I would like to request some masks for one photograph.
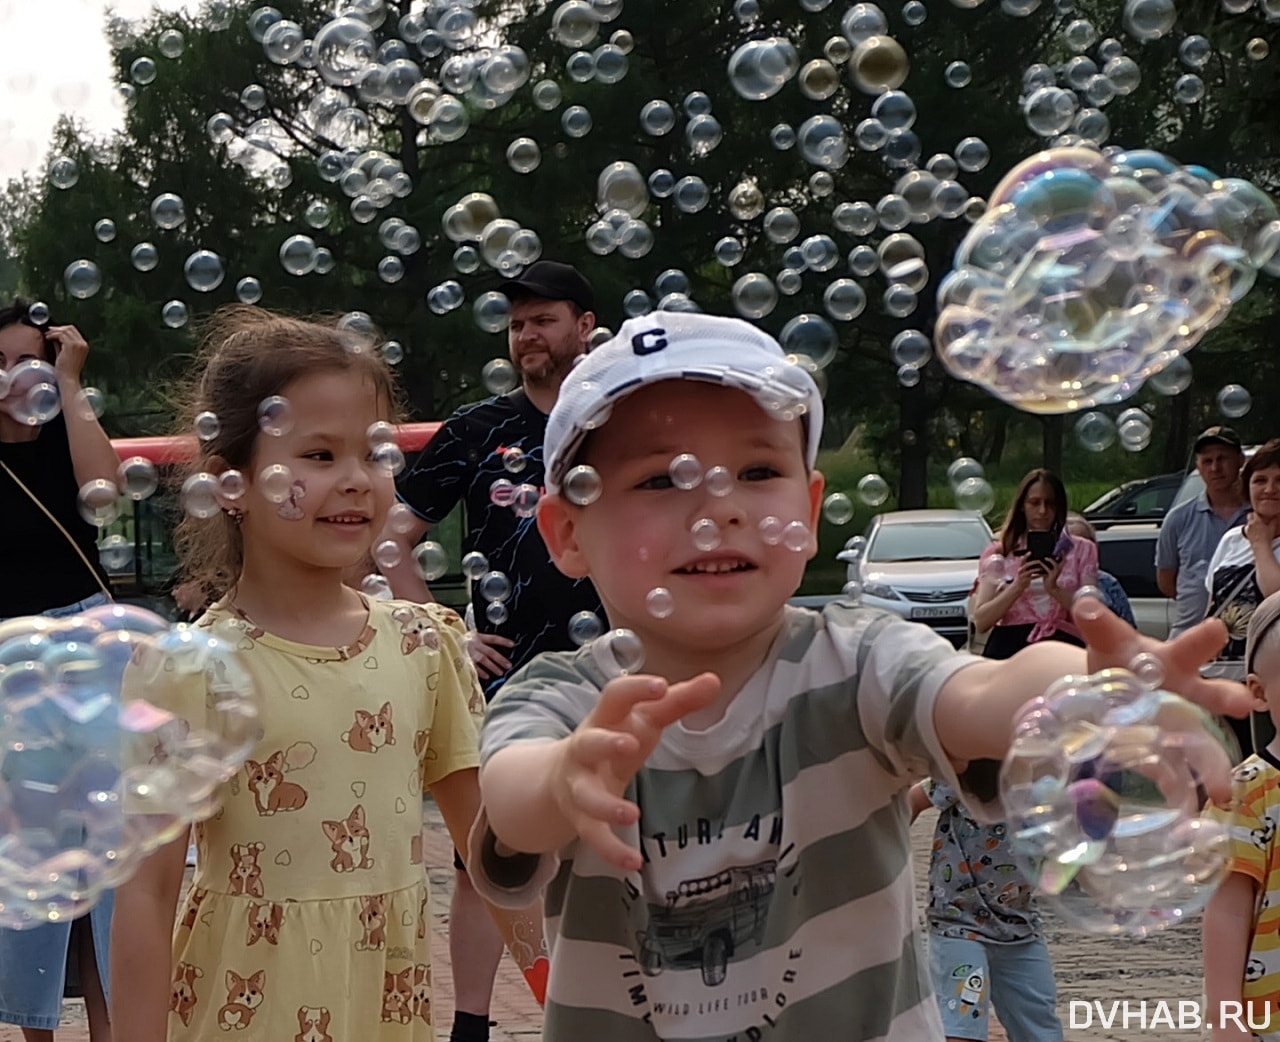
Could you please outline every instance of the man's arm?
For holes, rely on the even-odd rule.
[[[1156,583],[1161,593],[1169,599],[1176,599],[1177,591],[1177,578],[1181,562],[1178,549],[1178,536],[1181,526],[1182,510],[1175,510],[1166,515],[1158,533],[1155,552]]]
[[[1177,582],[1178,570],[1174,568],[1156,568],[1156,582],[1161,593],[1169,599],[1176,599],[1177,593]]]

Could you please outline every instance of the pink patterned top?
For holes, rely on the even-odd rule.
[[[1022,593],[996,625],[1033,625],[1027,643],[1034,643],[1045,639],[1058,629],[1080,638],[1079,632],[1071,620],[1068,611],[1045,590],[1042,581],[1036,580]],[[1098,570],[1097,546],[1088,539],[1074,538],[1064,532],[1054,550],[1059,554],[1065,554],[1058,582],[1059,588],[1074,591],[1086,585],[1096,583]],[[997,539],[982,552],[981,563],[990,557],[1003,552],[1001,542]],[[1015,549],[1023,549],[1026,541],[1021,539]]]

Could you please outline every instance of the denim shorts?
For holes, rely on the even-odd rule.
[[[931,933],[928,938],[931,975],[947,1037],[984,1041],[988,1039],[988,1013],[993,1004],[1010,1042],[1062,1042],[1064,1029],[1056,1013],[1056,988],[1047,947],[1043,938],[1035,937],[1021,943],[989,944],[974,940],[950,938]]]
[[[0,929],[0,1021],[30,1028],[51,1030],[58,1027],[66,979],[68,949],[72,927],[70,922],[47,923],[27,930]],[[110,925],[114,894],[108,890],[89,914],[100,980],[106,993]],[[108,602],[108,598],[100,592],[76,603],[48,610],[42,614],[51,617],[66,617]]]

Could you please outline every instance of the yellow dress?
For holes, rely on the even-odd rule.
[[[222,788],[221,810],[195,828],[199,864],[175,928],[168,1038],[173,1042],[227,1038],[255,1042],[432,1042],[429,891],[421,837],[421,793],[453,771],[478,766],[476,716],[484,711],[474,668],[462,647],[463,625],[455,613],[440,606],[381,600],[370,605],[369,624],[356,644],[342,649],[298,644],[265,632],[217,604],[197,623],[236,644],[264,699],[262,740],[244,768]]]

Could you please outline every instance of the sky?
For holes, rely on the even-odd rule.
[[[52,127],[61,112],[72,111],[83,117],[93,129],[104,131],[121,124],[104,28],[104,0],[0,0],[0,141],[0,183],[43,164]],[[167,11],[199,8],[195,0],[112,0],[113,11],[133,19],[147,14],[153,7]]]

